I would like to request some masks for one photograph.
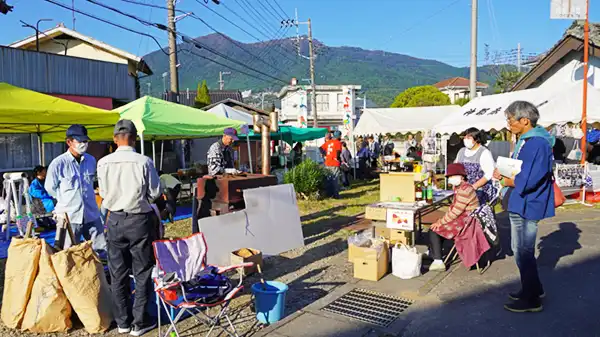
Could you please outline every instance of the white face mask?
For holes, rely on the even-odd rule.
[[[464,144],[467,149],[471,149],[475,146],[475,142],[471,139],[464,139],[463,142]]]
[[[453,186],[457,186],[461,184],[462,182],[462,177],[460,176],[452,176],[448,178],[448,183]]]
[[[88,143],[86,142],[79,142],[75,141],[74,144],[73,148],[75,151],[77,153],[81,155],[85,153],[87,151],[88,147]]]

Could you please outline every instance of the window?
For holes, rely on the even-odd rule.
[[[339,112],[343,112],[345,111],[344,106],[344,97],[345,97],[343,93],[338,93],[337,96],[337,111]]]
[[[316,98],[317,104],[317,112],[320,111],[329,111],[329,94],[317,94]]]

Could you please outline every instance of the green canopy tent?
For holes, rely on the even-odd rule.
[[[276,139],[282,140],[291,145],[296,142],[303,142],[323,138],[328,130],[325,128],[300,128],[287,125],[279,125],[279,131],[271,134],[271,139],[275,140]],[[248,136],[250,140],[260,140],[262,134],[251,131]]]
[[[152,141],[153,149],[153,159],[156,161],[155,140],[189,139],[210,137],[222,135],[224,129],[231,127],[240,130],[245,123],[217,116],[213,114],[198,109],[148,96],[145,96],[113,110],[119,114],[121,119],[128,119],[133,121],[137,128],[141,144],[141,153],[144,154],[145,150],[143,145],[144,140]],[[94,141],[108,141],[113,139],[113,127],[103,133],[90,136]]]
[[[0,124],[3,133],[28,134],[38,134],[39,158],[40,164],[44,162],[42,142],[57,142],[64,141],[66,129],[73,124],[80,124],[85,125],[91,138],[96,137],[112,130],[119,117],[118,113],[96,108],[48,95],[14,86],[6,83],[0,83]]]

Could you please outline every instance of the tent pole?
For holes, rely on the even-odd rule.
[[[38,154],[39,164],[43,166],[44,166],[44,158],[43,149],[44,145],[42,141],[42,134],[40,133],[37,134],[38,138]]]
[[[139,134],[140,140],[141,154],[143,155],[145,154],[144,147],[144,140],[143,133],[141,133]]]
[[[160,170],[164,169],[163,168],[163,163],[164,147],[164,140],[162,140],[161,143],[160,160]]]
[[[156,153],[155,140],[153,140],[152,143],[152,152],[153,162],[156,163]]]
[[[249,163],[250,169],[250,173],[254,174],[252,159],[252,155],[250,142],[249,135],[249,130],[246,134],[247,147],[248,153]]]

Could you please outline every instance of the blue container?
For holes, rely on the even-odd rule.
[[[263,289],[262,283],[254,283],[251,288],[255,298],[255,305],[256,317],[258,321],[264,324],[271,324],[280,320],[284,317],[285,309],[285,298],[288,287],[286,284],[275,281],[266,281]]]

